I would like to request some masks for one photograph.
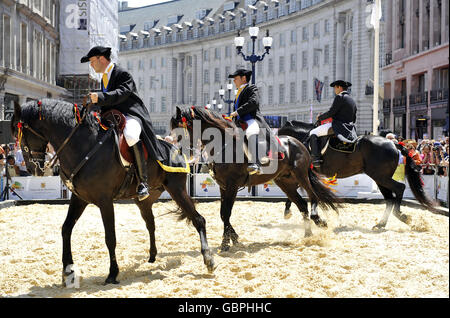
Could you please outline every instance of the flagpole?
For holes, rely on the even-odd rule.
[[[374,54],[374,84],[373,107],[373,132],[372,130],[373,135],[378,135],[379,120],[378,113],[378,107],[379,85],[379,23],[378,8],[380,8],[380,0],[375,0],[375,5],[374,10],[376,10],[377,14],[375,21],[374,28],[375,33]]]

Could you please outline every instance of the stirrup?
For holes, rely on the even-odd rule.
[[[148,185],[146,183],[142,182],[138,185],[137,193],[138,195],[138,200],[141,201],[142,201],[149,197]]]
[[[260,165],[253,163],[255,164],[250,164],[247,168],[248,173],[249,171],[249,175],[257,174],[258,175],[262,174],[261,168]]]

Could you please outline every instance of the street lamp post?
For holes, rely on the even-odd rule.
[[[231,93],[233,89],[233,83],[232,85],[230,80],[229,82],[226,86],[228,92],[226,100],[225,97],[225,89],[221,88],[219,91],[219,95],[223,101],[224,103],[228,104],[228,117],[231,113],[231,104],[235,101],[231,99]]]
[[[249,28],[249,32],[252,42],[252,54],[247,56],[242,52],[242,50],[245,40],[240,34],[240,31],[238,31],[238,36],[234,40],[235,45],[237,50],[237,54],[242,56],[245,61],[249,61],[252,65],[252,84],[255,84],[255,65],[258,61],[262,61],[267,53],[268,54],[273,42],[273,38],[269,36],[269,30],[266,31],[266,35],[263,39],[263,43],[265,50],[264,54],[260,56],[255,54],[255,45],[258,35],[259,31],[259,27],[255,27],[255,22],[253,22],[253,26]]]

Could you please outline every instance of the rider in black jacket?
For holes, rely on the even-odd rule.
[[[310,131],[310,141],[311,153],[314,167],[319,168],[322,161],[317,137],[335,134],[341,141],[348,142],[352,142],[357,138],[355,127],[357,107],[354,101],[347,91],[348,87],[351,87],[352,83],[341,80],[337,80],[329,85],[334,88],[336,96],[330,109],[317,117],[317,121],[318,127]],[[330,118],[333,121],[322,124],[321,122]]]

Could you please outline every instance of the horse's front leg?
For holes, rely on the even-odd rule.
[[[237,194],[237,187],[227,187],[226,190],[220,188],[221,194],[221,208],[220,210],[221,218],[224,224],[224,230],[222,243],[220,249],[223,251],[228,251],[230,247],[230,239],[234,245],[238,245],[238,235],[235,231],[230,222],[231,213]]]
[[[119,273],[119,270],[115,254],[116,242],[115,227],[114,208],[112,199],[107,201],[106,200],[101,204],[99,206],[105,231],[105,239],[107,247],[109,252],[110,260],[110,265],[109,274],[104,284],[117,284],[119,283],[116,279]]]
[[[76,269],[73,263],[71,247],[71,236],[73,228],[77,221],[84,211],[88,203],[82,200],[74,194],[72,194],[68,212],[64,223],[62,227],[62,234],[63,246],[62,259],[63,265],[62,282],[65,287],[79,287],[79,282],[81,278],[79,273]]]

